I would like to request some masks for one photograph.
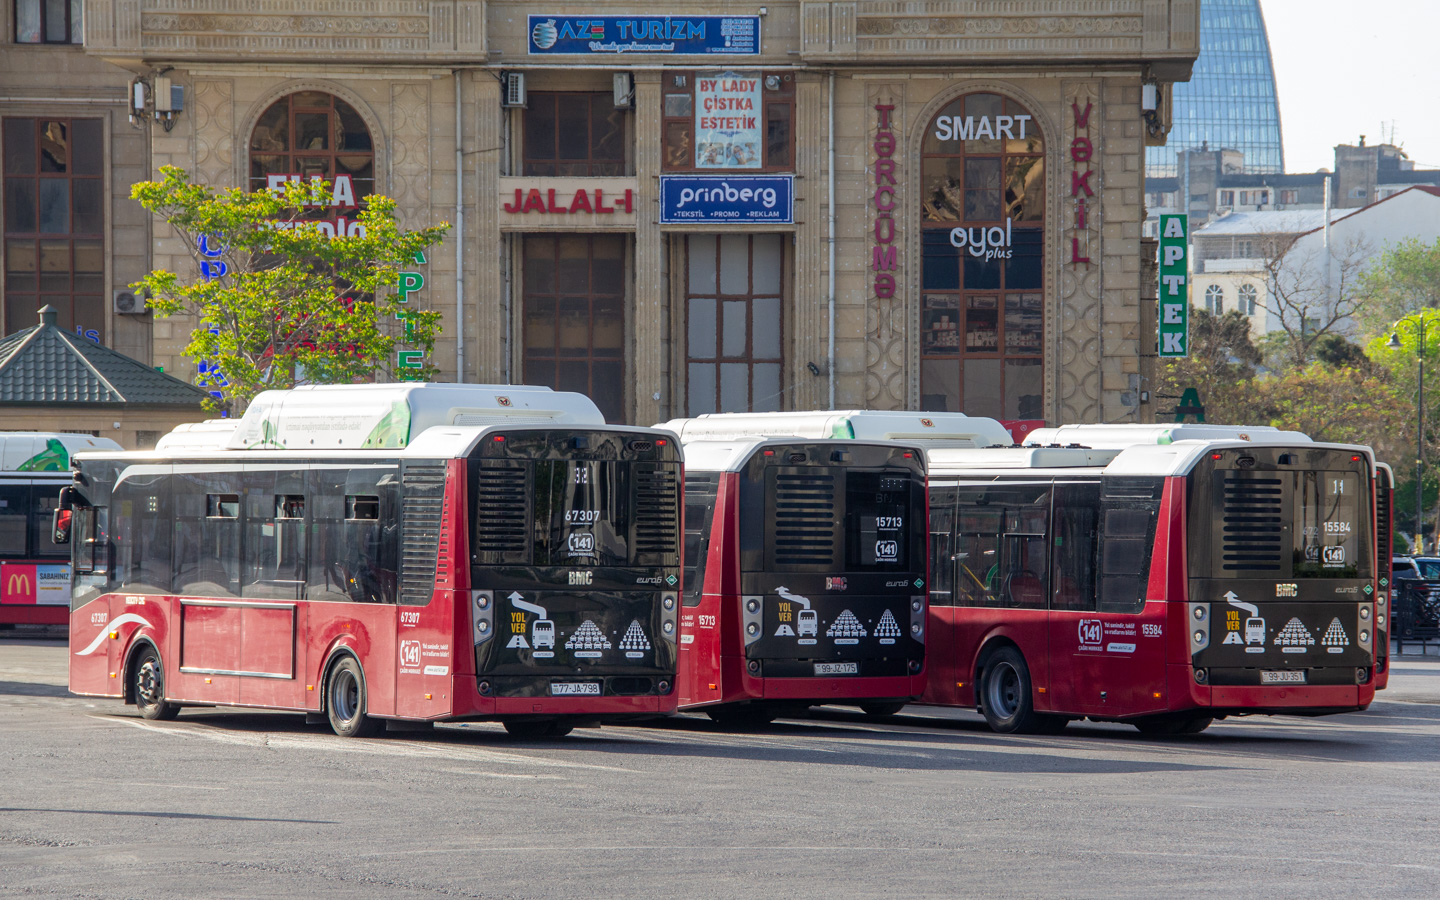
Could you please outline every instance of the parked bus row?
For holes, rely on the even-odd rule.
[[[912,702],[979,709],[996,732],[1048,732],[1078,718],[1129,722],[1149,733],[1196,733],[1218,717],[1264,713],[1319,715],[1366,708],[1387,675],[1386,600],[1375,551],[1389,536],[1389,475],[1367,448],[1315,443],[1299,433],[1200,426],[1076,426],[1036,431],[1021,448],[997,422],[954,414],[835,412],[701,416],[648,429],[608,426],[588,398],[537,388],[471,385],[311,387],[260,395],[240,421],[178,428],[152,452],[81,454],[53,524],[73,552],[71,691],[126,699],[151,718],[171,717],[183,706],[236,705],[305,711],[347,736],[458,719],[494,719],[521,736],[560,736],[576,725],[698,710],[724,723],[757,724],[819,704],[846,704],[884,715]]]

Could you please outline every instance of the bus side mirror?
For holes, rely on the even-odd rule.
[[[73,516],[73,512],[69,507],[55,509],[52,514],[52,543],[59,545],[68,545],[71,541],[71,532]]]

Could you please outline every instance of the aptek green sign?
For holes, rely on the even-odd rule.
[[[1189,319],[1188,246],[1188,217],[1184,215],[1160,215],[1158,324],[1159,334],[1158,356],[1163,357],[1188,357]]]

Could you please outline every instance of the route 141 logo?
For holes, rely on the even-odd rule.
[[[898,560],[898,542],[893,540],[881,540],[876,542],[875,547],[876,562],[894,562]]]
[[[595,543],[594,533],[588,532],[575,532],[568,535],[568,547],[571,555],[593,555]]]
[[[1341,546],[1327,546],[1323,548],[1323,563],[1327,566],[1340,566],[1345,564],[1345,549],[1342,544]]]
[[[415,667],[421,664],[421,641],[401,641],[400,646],[400,662],[402,666],[411,667]]]
[[[1103,642],[1103,629],[1101,620],[1091,619],[1080,619],[1078,626],[1079,643],[1083,647],[1100,647]]]

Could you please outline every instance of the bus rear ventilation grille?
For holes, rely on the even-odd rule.
[[[475,534],[473,549],[475,553],[525,553],[528,547],[527,522],[527,484],[526,469],[522,467],[493,467],[483,466],[478,473]]]
[[[776,474],[774,502],[775,519],[774,558],[777,564],[802,565],[833,565],[835,545],[835,477],[826,475],[794,475]]]
[[[1282,566],[1284,550],[1284,495],[1281,479],[1223,473],[1223,493],[1221,557],[1222,569],[1226,571],[1279,571]]]
[[[680,528],[678,471],[672,466],[652,466],[638,465],[636,469],[636,525],[635,529],[636,553],[677,554]]]

